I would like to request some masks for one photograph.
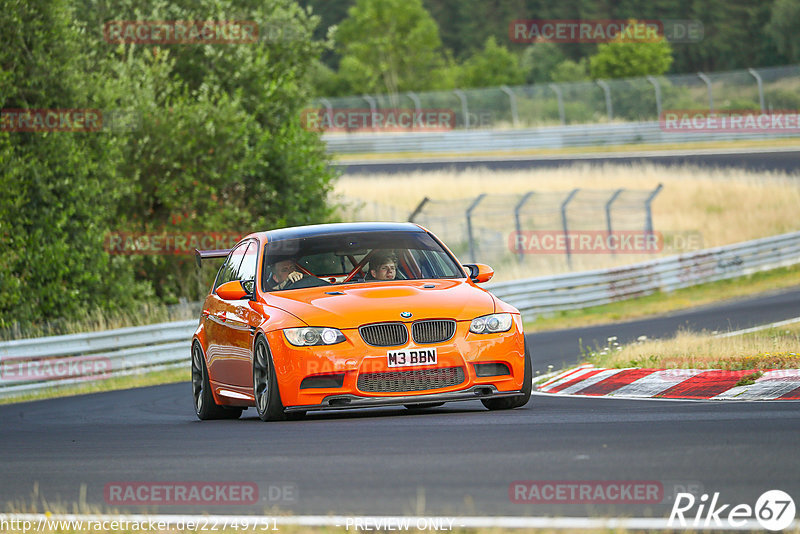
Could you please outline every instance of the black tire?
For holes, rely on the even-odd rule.
[[[212,394],[206,365],[202,349],[199,342],[195,341],[192,346],[192,388],[193,400],[196,416],[201,420],[228,419],[236,419],[240,417],[243,409],[235,407],[226,407],[216,404]]]
[[[510,397],[482,399],[483,405],[490,410],[504,410],[517,408],[526,405],[530,400],[532,389],[532,365],[526,342],[524,356],[525,360],[523,382],[521,395]]]
[[[256,408],[259,418],[263,421],[278,421],[291,419],[284,411],[284,407],[281,402],[279,390],[270,351],[266,341],[263,337],[259,337],[255,343],[253,359],[253,383]],[[303,416],[291,415],[292,419]]]
[[[407,404],[404,405],[406,409],[413,411],[439,407],[445,404],[444,402],[427,402],[429,403]]]

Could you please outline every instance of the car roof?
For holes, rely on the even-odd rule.
[[[388,222],[356,222],[352,223],[333,223],[283,228],[268,231],[263,234],[268,242],[302,238],[316,236],[338,234],[345,234],[363,232],[389,232],[394,231],[417,232],[425,233],[424,229],[414,223],[402,222],[404,223]]]

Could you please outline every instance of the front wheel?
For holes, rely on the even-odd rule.
[[[526,342],[525,345],[524,357],[525,359],[523,381],[521,394],[517,396],[491,399],[481,399],[482,404],[490,410],[503,410],[521,407],[527,404],[530,400],[532,389],[532,365]]]
[[[192,366],[191,370],[192,378],[192,387],[193,399],[196,416],[201,420],[224,419],[235,419],[239,418],[242,412],[242,408],[232,407],[226,407],[216,404],[212,394],[206,365],[202,350],[199,342],[195,341],[192,347]]]
[[[264,337],[259,337],[255,345],[253,364],[253,375],[254,393],[256,408],[259,418],[263,421],[285,420],[288,418],[281,401],[276,377],[270,351]]]

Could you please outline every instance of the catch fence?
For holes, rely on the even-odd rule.
[[[612,80],[602,80],[568,83],[547,83],[513,87],[507,86],[478,89],[457,89],[450,91],[408,92],[389,95],[380,94],[316,99],[312,105],[321,111],[368,110],[374,113],[384,110],[408,109],[417,111],[432,110],[449,110],[454,118],[453,128],[460,130],[495,130],[584,124],[658,121],[664,110],[747,110],[768,112],[774,110],[800,110],[800,65],[785,66],[709,73],[651,76]],[[325,137],[336,138],[338,134],[329,134]],[[372,126],[377,131],[381,130],[376,124]]]

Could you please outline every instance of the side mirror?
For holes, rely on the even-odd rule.
[[[217,295],[224,300],[240,300],[251,297],[249,293],[245,290],[242,284],[239,280],[232,280],[234,281],[227,282],[219,286],[216,291]]]
[[[494,270],[490,266],[483,264],[464,264],[464,267],[468,270],[471,280],[476,283],[482,283],[487,282],[494,276]]]

